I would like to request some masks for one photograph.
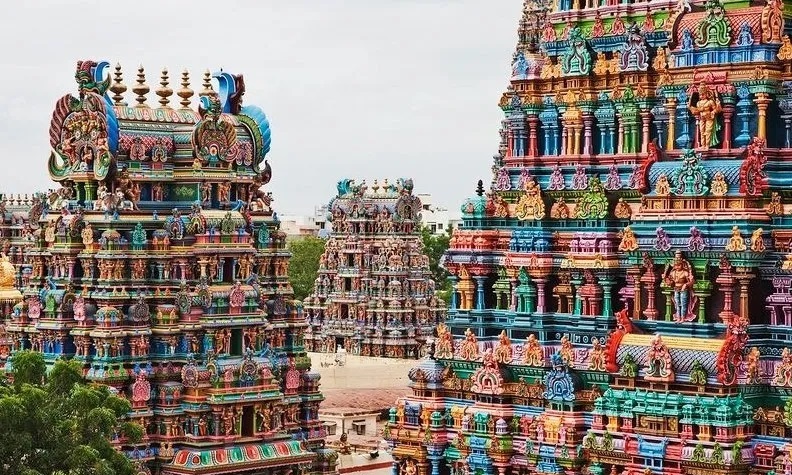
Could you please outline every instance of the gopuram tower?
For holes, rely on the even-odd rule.
[[[309,324],[306,334],[306,346],[313,350],[332,353],[342,348],[350,354],[402,358],[415,358],[428,352],[427,344],[437,324],[445,320],[445,304],[435,296],[435,286],[421,239],[421,201],[413,192],[413,179],[398,179],[393,185],[386,179],[380,184],[376,179],[371,186],[347,178],[338,182],[338,195],[331,200],[328,208],[333,230],[321,259],[313,294],[304,300],[305,313]]]
[[[488,191],[482,182],[462,207],[464,225],[454,233],[445,263],[454,287],[447,324],[438,327],[433,354],[410,373],[413,395],[397,402],[385,431],[394,448],[395,470],[408,475],[469,474],[743,474],[792,473],[792,392],[792,259],[788,188],[792,178],[792,45],[786,31],[784,6],[777,0],[751,2],[691,1],[615,1],[560,0],[556,3],[525,1],[509,85],[499,104],[505,115]]]
[[[131,86],[124,84],[120,65],[109,75],[107,62],[79,61],[75,75],[78,96],[66,95],[56,103],[51,122],[49,174],[61,187],[45,195],[37,195],[26,218],[33,245],[21,267],[24,301],[15,307],[4,325],[14,352],[25,349],[43,352],[48,362],[65,356],[82,362],[87,380],[112,387],[131,401],[130,419],[146,428],[142,444],[116,439],[119,449],[136,462],[140,474],[242,474],[333,473],[336,454],[323,448],[324,431],[318,419],[319,376],[311,371],[303,346],[304,318],[287,279],[289,254],[271,207],[272,196],[263,189],[272,176],[266,158],[271,143],[269,122],[261,108],[243,104],[244,78],[223,72],[204,75],[197,111],[190,107],[195,95],[186,71],[172,81],[167,69],[162,71],[154,91],[158,104],[148,104],[149,85],[142,66]],[[123,101],[128,87],[135,96],[132,106]]]

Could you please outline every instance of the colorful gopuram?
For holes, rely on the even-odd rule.
[[[5,334],[12,348],[6,370],[13,367],[13,352],[26,349],[43,352],[48,362],[65,356],[82,362],[87,380],[109,386],[129,399],[133,408],[128,418],[146,428],[140,444],[117,438],[118,448],[135,461],[141,474],[317,474],[334,472],[336,455],[324,447],[325,432],[318,419],[319,375],[311,372],[302,339],[307,325],[287,279],[289,256],[265,186],[271,179],[271,169],[265,158],[270,148],[270,124],[261,108],[241,103],[245,90],[243,77],[222,72],[204,75],[198,110],[190,108],[194,96],[188,72],[181,73],[175,92],[167,69],[160,73],[155,91],[158,105],[146,102],[151,89],[141,66],[131,87],[135,104],[127,105],[121,66],[110,72],[107,62],[79,61],[76,68],[77,96],[67,95],[57,101],[51,121],[49,174],[60,187],[46,194],[36,194],[24,214],[7,207],[4,227],[30,242],[23,259],[7,249],[0,265],[0,298],[5,306],[7,284],[16,278],[25,300],[6,310]],[[16,259],[10,276],[8,259]]]
[[[354,355],[414,358],[428,353],[427,341],[432,335],[437,324],[445,320],[445,304],[435,296],[435,286],[421,239],[421,201],[413,192],[413,179],[398,179],[393,185],[386,179],[380,184],[376,179],[370,187],[363,180],[359,185],[349,178],[337,182],[338,193],[328,205],[329,219],[334,226],[320,261],[313,294],[304,300],[305,316],[308,322],[305,337],[305,346],[313,351],[333,353],[341,348]]]
[[[454,289],[447,323],[438,327],[433,354],[409,373],[413,394],[397,401],[385,431],[397,461],[393,471],[402,475],[475,474],[792,474],[792,296],[792,223],[787,204],[792,174],[792,46],[785,30],[785,9],[781,2],[559,0],[545,3],[525,1],[509,86],[499,104],[505,113],[489,191],[482,182],[462,207],[464,225],[454,233],[445,261]]]

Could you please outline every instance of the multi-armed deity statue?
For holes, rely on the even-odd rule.
[[[447,323],[438,329],[434,355],[411,372],[414,395],[398,401],[386,430],[402,473],[414,467],[419,475],[456,474],[739,474],[792,473],[792,353],[788,348],[792,339],[792,261],[786,188],[792,181],[792,45],[785,31],[784,5],[778,0],[742,3],[701,0],[674,2],[563,0],[545,3],[527,0],[519,26],[519,41],[513,58],[511,83],[499,103],[505,114],[489,192],[482,186],[462,205],[463,225],[453,236],[446,262],[454,288]]]
[[[49,173],[61,188],[33,198],[7,197],[3,204],[4,255],[0,268],[0,302],[6,305],[4,333],[0,334],[0,363],[12,368],[14,352],[27,349],[43,352],[47,361],[70,356],[82,363],[87,380],[111,386],[133,403],[129,419],[145,427],[143,442],[113,441],[137,464],[140,473],[172,474],[255,473],[319,473],[335,471],[335,453],[324,448],[324,431],[318,419],[318,375],[311,372],[303,346],[304,319],[299,302],[294,302],[287,276],[289,256],[265,187],[272,175],[265,157],[270,149],[270,125],[261,108],[241,103],[245,90],[242,77],[221,73],[205,74],[197,111],[190,107],[194,94],[187,71],[182,74],[177,103],[172,105],[169,73],[163,70],[156,90],[159,106],[147,105],[148,84],[142,66],[132,87],[136,104],[128,106],[120,65],[109,77],[107,62],[80,61],[76,67],[77,96],[67,95],[57,101],[51,123]],[[8,282],[17,283],[25,296],[7,294]]]
[[[416,357],[428,351],[427,340],[431,339],[435,326],[445,319],[445,304],[435,296],[435,286],[421,239],[421,201],[413,193],[413,179],[399,179],[391,185],[386,178],[381,184],[376,180],[369,187],[364,181],[359,185],[349,178],[338,182],[338,193],[328,207],[333,230],[321,259],[313,294],[305,299],[304,306],[309,325],[306,336],[306,346],[314,351],[334,352],[341,348],[352,354],[403,358]]]

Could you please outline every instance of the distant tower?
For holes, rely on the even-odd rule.
[[[411,179],[398,179],[395,185],[387,182],[368,189],[364,181],[358,185],[353,180],[345,179],[338,182],[338,195],[330,202],[328,219],[332,220],[333,230],[322,256],[313,294],[304,300],[305,313],[310,325],[306,343],[313,351],[334,352],[340,348],[357,355],[413,358],[425,354],[435,326],[445,318],[444,303],[436,297],[428,257],[424,254],[420,226],[421,200],[412,194],[413,184]]]

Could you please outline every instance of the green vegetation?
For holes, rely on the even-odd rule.
[[[292,255],[290,262],[288,275],[295,294],[295,298],[301,301],[311,294],[317,274],[320,258],[324,251],[325,245],[325,240],[311,236],[293,240],[289,242],[288,248]]]
[[[440,266],[440,260],[449,247],[450,241],[450,235],[447,233],[437,235],[431,233],[428,228],[423,227],[421,231],[421,235],[425,253],[429,259],[429,264],[433,279],[435,281],[438,297],[448,303],[450,297],[451,287],[447,279],[449,273]]]
[[[131,443],[138,442],[144,433],[140,425],[122,421],[131,408],[129,402],[112,394],[106,386],[88,386],[82,375],[81,365],[75,361],[58,360],[48,375],[43,356],[38,352],[23,351],[13,356],[13,382],[0,381],[0,469],[0,473],[11,475],[129,475],[134,474],[132,463],[111,445],[111,438],[116,436]]]

